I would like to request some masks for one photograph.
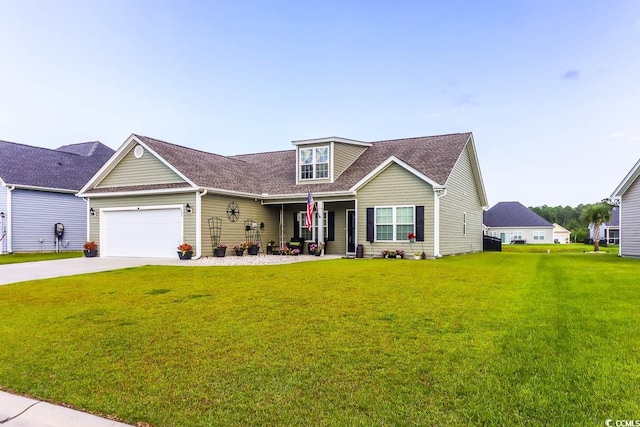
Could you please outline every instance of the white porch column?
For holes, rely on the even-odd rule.
[[[318,201],[317,204],[318,221],[317,222],[317,238],[318,244],[324,243],[324,220],[323,216],[324,212],[324,201]],[[324,247],[321,254],[324,255]]]

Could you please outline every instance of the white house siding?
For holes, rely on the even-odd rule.
[[[487,230],[487,234],[493,236],[500,238],[502,233],[508,233],[508,237],[506,242],[502,242],[505,244],[510,244],[511,239],[513,239],[516,232],[520,233],[527,244],[549,244],[554,243],[553,236],[553,227],[491,227]],[[534,232],[544,232],[544,240],[533,240]]]
[[[191,244],[196,252],[197,248],[196,241],[196,197],[195,193],[162,194],[158,195],[105,197],[107,198],[94,197],[89,199],[90,206],[96,212],[96,216],[90,216],[90,228],[87,240],[93,240],[100,246],[100,208],[129,208],[134,209],[138,207],[178,205],[186,206],[187,203],[193,208],[193,212],[189,214],[185,212],[183,216],[183,241]],[[143,253],[144,247],[139,250]],[[82,213],[86,216],[86,210]]]
[[[335,142],[334,145],[334,178],[336,178],[342,174],[368,147]]]
[[[483,243],[483,230],[482,226],[483,212],[476,182],[474,176],[469,154],[470,144],[466,149],[462,152],[446,183],[447,194],[440,199],[440,255],[447,255],[482,251]],[[464,214],[466,214],[466,234],[464,228]]]
[[[640,257],[640,178],[636,180],[623,195],[621,202],[620,221],[620,253],[622,256],[635,257]]]
[[[357,192],[357,244],[363,244],[364,254],[368,256],[372,255],[379,256],[382,250],[389,249],[389,250],[402,249],[411,256],[411,249],[422,253],[423,249],[427,256],[433,256],[433,231],[434,227],[433,208],[433,189],[429,184],[396,164],[392,164]],[[394,206],[405,206],[403,205],[424,206],[424,232],[425,242],[414,242],[411,246],[407,239],[396,241],[385,241],[370,243],[366,241],[366,209],[371,207]]]
[[[12,193],[12,252],[36,252],[41,250],[39,239],[43,238],[42,250],[48,252],[56,251],[54,232],[54,224],[63,223],[65,228],[60,247],[60,251],[81,250],[85,242],[86,230],[86,202],[72,194],[56,193],[19,189],[14,189]]]
[[[139,159],[134,156],[134,151],[132,148],[109,174],[96,186],[97,188],[106,187],[155,184],[162,183],[178,183],[185,181],[156,157],[149,152],[145,150],[143,156]]]
[[[266,206],[251,198],[242,198],[225,195],[214,195],[208,194],[202,198],[202,217],[201,221],[202,235],[202,256],[213,256],[213,251],[208,218],[221,218],[221,233],[219,242],[228,245],[227,256],[234,255],[232,249],[235,244],[246,241],[245,226],[245,220],[252,220],[258,224],[264,223],[265,227],[261,234],[262,244],[266,245],[270,240],[279,241],[279,206]],[[240,212],[237,222],[230,222],[227,215],[227,205],[232,201],[236,203]]]

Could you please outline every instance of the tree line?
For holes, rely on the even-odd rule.
[[[528,207],[533,211],[551,223],[556,223],[560,225],[571,232],[571,240],[574,242],[583,242],[589,235],[588,225],[590,224],[588,212],[595,206],[600,205],[604,202],[600,202],[595,204],[581,204],[575,207],[565,206],[556,206],[554,207],[545,205],[536,207]]]

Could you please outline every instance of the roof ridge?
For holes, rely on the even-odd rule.
[[[473,132],[460,132],[458,133],[453,133],[437,135],[429,135],[413,137],[398,138],[386,140],[380,140],[371,142],[374,143],[378,143],[393,142],[413,140],[419,139],[423,139],[427,138],[432,139],[450,136],[467,135],[471,135]]]

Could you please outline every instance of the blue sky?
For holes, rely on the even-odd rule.
[[[314,1],[61,1],[0,0],[0,139],[51,148],[82,141],[99,140],[116,150],[132,132],[223,155],[291,149],[291,140],[336,136],[368,141],[473,131],[490,206],[500,201],[519,201],[528,206],[591,203],[608,196],[640,157],[640,2],[634,0],[598,1]]]

